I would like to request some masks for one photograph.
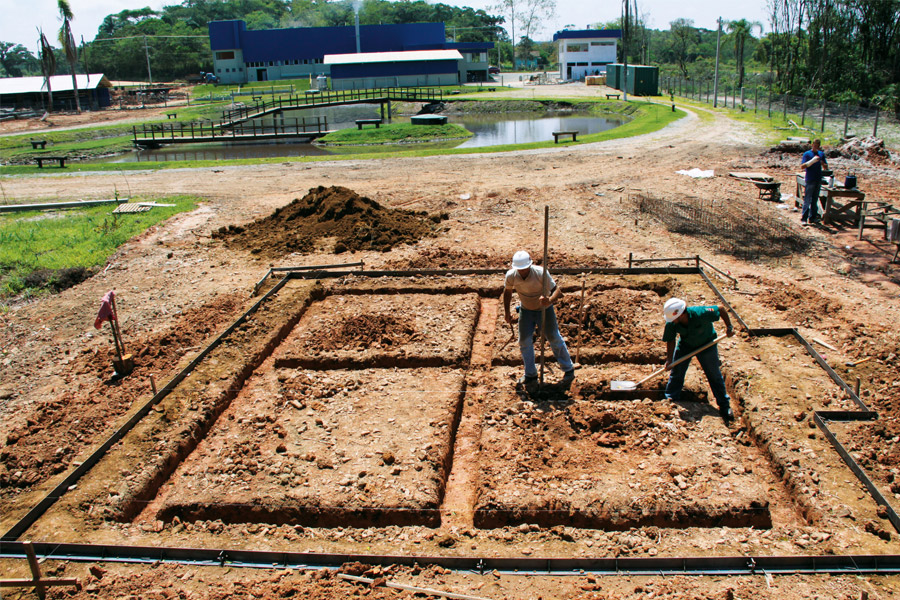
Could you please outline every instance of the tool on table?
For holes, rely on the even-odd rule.
[[[667,367],[662,367],[645,378],[637,382],[615,380],[611,382],[611,390],[616,391],[628,391],[637,389],[639,386],[667,370]],[[722,335],[698,349],[680,358],[669,365],[668,370],[681,363],[688,360],[694,356],[716,344],[727,336]]]

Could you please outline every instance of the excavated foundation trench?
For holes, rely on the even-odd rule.
[[[347,280],[327,286],[284,287],[170,393],[134,433],[167,450],[147,456],[110,457],[118,465],[133,464],[132,476],[110,492],[109,482],[91,482],[74,492],[82,503],[91,502],[93,515],[127,522],[137,515],[164,522],[214,521],[332,527],[437,526],[451,522],[486,529],[522,524],[620,530],[641,527],[771,527],[770,497],[759,471],[746,467],[746,448],[718,418],[699,367],[690,369],[683,396],[676,404],[662,399],[663,378],[650,383],[645,391],[611,392],[611,379],[640,379],[662,362],[659,315],[660,296],[679,287],[670,277],[655,285],[645,279],[638,285],[591,284],[583,304],[574,285],[559,308],[560,327],[582,366],[572,389],[559,387],[560,372],[549,357],[544,389],[532,394],[513,385],[522,370],[518,346],[503,318],[495,281],[439,282],[430,290],[426,282]],[[466,423],[463,443],[457,439],[461,421]],[[735,383],[724,368],[733,395]]]

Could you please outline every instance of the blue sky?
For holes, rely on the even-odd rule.
[[[717,16],[731,21],[742,18],[758,21],[768,30],[765,0],[753,0],[739,3],[716,0],[637,0],[640,11],[649,14],[648,24],[655,29],[668,29],[670,21],[680,17],[692,19],[696,26],[714,30]],[[59,25],[56,0],[1,0],[0,41],[23,44],[33,52],[37,49],[37,28],[42,27],[53,45],[58,45],[55,40]],[[618,17],[621,9],[621,1],[557,0],[557,16],[547,21],[542,31],[535,35],[536,40],[549,40],[553,33],[567,25],[583,28],[592,23],[609,21]],[[148,6],[155,9],[178,2],[158,0],[69,0],[75,19],[72,24],[77,42],[83,34],[86,41],[92,40],[105,16],[127,9],[136,9]],[[496,0],[441,0],[446,4],[484,9],[496,4]]]

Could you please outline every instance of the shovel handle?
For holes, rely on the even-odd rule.
[[[650,375],[635,384],[635,387],[639,387],[640,385],[662,373],[664,370],[670,370],[679,364],[690,359],[701,352],[715,345],[727,336],[726,335],[722,335],[698,349],[680,358],[669,365],[668,368],[663,367],[654,372]]]

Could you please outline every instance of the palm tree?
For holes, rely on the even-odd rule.
[[[43,32],[39,29],[40,60],[42,73],[44,78],[48,93],[49,101],[47,112],[52,112],[53,104],[51,82],[51,77],[55,74],[56,66],[56,58],[52,48]]]
[[[75,42],[70,23],[74,16],[67,0],[57,0],[59,15],[62,25],[59,31],[58,40],[61,44],[66,55],[66,59],[70,66],[72,80],[75,97],[77,112],[81,113],[80,101],[77,84],[76,75],[76,68],[78,57],[78,53],[77,46]]]
[[[757,21],[747,21],[746,18],[728,22],[727,27],[729,32],[733,34],[735,46],[735,53],[738,75],[738,88],[744,87],[743,86],[745,72],[744,67],[744,52],[745,42],[748,37],[752,36],[752,32],[757,27],[762,34],[763,29],[762,24]],[[58,0],[61,2],[65,0]]]

